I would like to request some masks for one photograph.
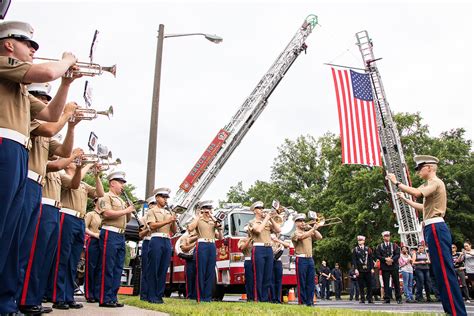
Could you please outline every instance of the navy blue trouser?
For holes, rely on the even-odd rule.
[[[59,226],[59,209],[53,206],[47,205],[41,205],[40,213],[35,230],[35,234],[29,257],[26,273],[19,302],[19,305],[40,305],[47,286],[49,273],[52,268],[58,242]]]
[[[166,276],[168,268],[170,264],[172,248],[171,247],[171,243],[169,238],[159,237],[152,237],[149,243],[148,250],[148,264],[146,278],[147,278],[148,292],[148,301],[152,303],[162,301],[166,284]]]
[[[414,275],[415,273],[416,283],[416,299],[418,300],[422,300],[423,298],[423,287],[425,290],[427,300],[428,299],[430,299],[431,283],[430,277],[429,274],[429,268],[427,269],[419,269],[415,268]]]
[[[29,279],[31,275],[31,271],[27,272],[27,267],[32,265],[29,262],[30,258],[33,259],[35,249],[38,235],[37,232],[39,225],[39,221],[41,210],[42,186],[38,183],[28,178],[26,184],[25,198],[22,211],[21,226],[24,228],[20,234],[20,253],[19,260],[20,276],[16,295],[19,305],[25,305],[20,302],[23,286],[25,281],[29,282]]]
[[[322,277],[321,275],[320,280],[321,298],[324,299],[329,299],[330,295],[329,282],[323,275]]]
[[[28,153],[25,147],[14,141],[4,138],[0,138],[0,248],[3,252],[0,258],[0,313],[8,313],[17,311],[16,293],[20,276],[19,261],[20,237],[20,233],[24,231],[25,227],[19,225],[25,196],[26,185],[28,166]]]
[[[196,299],[196,263],[195,259],[191,260],[187,260],[185,261],[185,265],[186,297],[188,299]]]
[[[86,299],[95,300],[99,301],[100,297],[99,267],[101,255],[100,250],[100,244],[99,239],[89,236],[86,245],[85,259],[86,261],[85,268],[84,283],[84,287],[85,295]]]
[[[149,244],[150,240],[146,239],[142,241],[141,254],[141,268],[140,289],[140,300],[142,300],[146,301],[148,298],[148,285],[146,275],[147,270],[148,266],[148,252]]]
[[[57,250],[54,265],[54,273],[52,298],[53,302],[74,302],[74,284],[76,276],[77,267],[84,244],[85,228],[84,220],[68,214],[60,213],[60,224]]]
[[[314,289],[315,285],[314,283],[315,275],[315,271],[313,258],[296,257],[297,288],[298,290],[298,304],[304,304],[308,306],[313,305]]]
[[[281,303],[282,285],[283,269],[282,262],[279,260],[274,260],[273,263],[272,287],[272,293],[271,291],[272,301],[274,303]]]
[[[247,297],[247,301],[254,301],[254,280],[252,262],[251,260],[245,260],[244,262],[245,282],[245,288]]]
[[[100,235],[100,249],[101,257],[99,267],[100,293],[100,304],[117,302],[117,294],[120,286],[125,256],[125,236],[122,234],[107,230],[101,228]]]
[[[254,297],[255,301],[266,302],[270,301],[269,295],[271,294],[272,279],[273,269],[273,252],[271,247],[259,246],[254,246],[252,250],[252,261],[254,276]]]
[[[457,278],[452,259],[451,251],[452,239],[450,231],[445,222],[429,224],[424,227],[424,236],[429,248],[431,262],[436,279],[444,311],[449,314],[455,316],[462,316],[467,315],[465,306]]]
[[[212,298],[212,289],[215,278],[216,258],[216,248],[214,242],[197,242],[195,251],[196,263],[196,297],[197,301],[210,302]]]

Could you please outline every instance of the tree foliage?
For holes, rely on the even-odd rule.
[[[315,244],[314,253],[317,261],[327,260],[332,264],[339,261],[344,267],[350,262],[351,250],[356,243],[356,236],[361,234],[367,236],[367,243],[373,247],[381,241],[380,233],[385,230],[390,230],[394,235],[393,239],[399,242],[396,225],[396,219],[389,203],[389,197],[385,189],[383,169],[341,164],[341,149],[339,137],[329,132],[317,139],[309,135],[299,137],[295,140],[286,140],[278,149],[278,156],[274,159],[270,182],[256,181],[246,192],[241,182],[229,189],[226,202],[238,202],[248,205],[256,200],[263,200],[267,206],[274,199],[278,199],[282,205],[291,206],[299,212],[305,213],[310,209],[324,214],[326,218],[337,216],[343,220],[343,224],[320,228],[325,239]],[[444,132],[438,137],[430,136],[428,126],[423,124],[421,114],[399,113],[394,116],[401,139],[406,161],[410,168],[411,176],[414,186],[421,185],[422,180],[416,176],[412,167],[414,154],[427,154],[437,156],[440,160],[438,175],[446,184],[448,192],[448,209],[446,219],[452,231],[454,241],[460,243],[466,238],[473,240],[474,235],[471,228],[474,221],[474,155],[471,150],[472,142],[464,138],[465,130],[457,128]]]

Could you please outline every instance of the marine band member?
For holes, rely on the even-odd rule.
[[[183,236],[181,240],[180,247],[182,252],[187,254],[192,253],[191,257],[185,257],[185,268],[186,290],[186,299],[196,299],[196,262],[194,253],[198,238],[199,238],[195,230],[190,233],[186,231]]]
[[[413,158],[416,164],[415,169],[419,177],[427,182],[416,188],[398,182],[394,174],[388,174],[387,178],[401,191],[398,196],[405,203],[409,204],[417,210],[423,212],[423,227],[424,236],[430,250],[431,262],[439,290],[444,311],[449,314],[454,315],[466,315],[466,309],[459,286],[451,256],[451,250],[452,239],[450,231],[444,220],[447,207],[447,197],[446,188],[444,182],[437,177],[437,172],[439,159],[433,156],[425,155],[418,155]],[[416,198],[423,198],[423,203],[417,203],[405,197],[401,192],[406,193]]]
[[[251,253],[252,255],[253,241],[250,235],[239,240],[238,245],[239,250],[243,253],[245,259],[244,263],[245,283],[245,289],[248,302],[254,301],[254,282],[252,262]]]
[[[94,209],[86,214],[85,219],[86,246],[85,255],[85,267],[84,286],[85,298],[88,303],[94,303],[99,302],[100,294],[99,268],[100,254],[100,228],[102,224],[102,219],[98,211],[98,198],[94,198]]]
[[[317,223],[308,230],[306,228],[305,218],[306,218],[305,214],[297,214],[294,218],[296,229],[292,237],[293,244],[294,244],[296,259],[296,269],[298,285],[298,303],[309,306],[313,306],[315,272],[312,248],[313,240],[321,240],[322,236],[318,230],[319,226]]]
[[[202,201],[198,203],[198,208],[200,211],[200,215],[195,218],[188,226],[188,232],[196,231],[198,238],[198,240],[195,251],[196,263],[196,298],[197,302],[210,302],[212,298],[212,287],[215,277],[216,253],[215,239],[223,239],[222,226],[212,218],[211,212],[213,208],[212,201]]]
[[[251,205],[250,210],[255,213],[255,218],[249,222],[249,230],[253,239],[252,260],[254,275],[254,297],[255,301],[268,302],[270,301],[269,295],[271,292],[273,268],[273,260],[272,241],[270,235],[272,233],[280,233],[281,230],[279,224],[275,222],[271,216],[273,215],[271,210],[263,211],[264,204],[260,200]]]
[[[139,230],[139,238],[142,239],[141,252],[141,270],[140,293],[140,300],[144,301],[148,301],[148,285],[147,281],[146,274],[148,267],[148,255],[149,243],[151,239],[151,230],[147,223],[147,218],[148,212],[152,209],[156,207],[156,201],[155,196],[150,196],[146,201],[148,205],[148,211],[140,219],[139,225],[143,225],[143,229]]]
[[[147,216],[147,223],[151,230],[151,238],[148,251],[148,266],[147,271],[148,299],[149,303],[164,304],[163,298],[166,284],[166,275],[170,262],[172,253],[170,236],[175,234],[177,230],[176,219],[176,215],[167,209],[167,200],[171,191],[169,188],[159,188],[153,191],[156,199],[157,206],[149,210]]]
[[[279,234],[271,234],[272,244],[272,249],[274,257],[273,266],[272,283],[272,287],[271,298],[273,303],[282,304],[282,288],[283,268],[282,264],[281,257],[285,248],[290,248],[290,243],[283,241],[279,239]]]
[[[131,217],[131,213],[136,211],[133,205],[127,205],[120,196],[123,192],[126,181],[124,171],[113,171],[107,177],[109,184],[109,191],[103,197],[99,199],[99,207],[98,211],[102,217],[102,225],[100,233],[100,246],[101,256],[99,277],[101,281],[99,304],[100,307],[105,307],[112,308],[125,306],[122,303],[118,302],[117,295],[120,286],[124,260],[125,256],[125,228]]]

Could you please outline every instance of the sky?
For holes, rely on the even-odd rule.
[[[217,132],[226,125],[291,39],[309,14],[317,14],[320,24],[307,39],[307,54],[300,55],[269,100],[269,104],[204,195],[205,199],[224,200],[230,187],[241,181],[246,190],[257,180],[270,181],[272,163],[283,140],[309,134],[317,138],[328,132],[339,133],[335,95],[330,69],[324,62],[362,68],[362,60],[356,44],[355,32],[367,30],[373,41],[379,69],[390,106],[393,112],[420,112],[434,137],[451,128],[464,128],[468,139],[473,139],[473,5],[467,1],[262,1],[39,1],[12,0],[7,19],[29,22],[35,29],[34,39],[39,43],[38,57],[59,58],[64,51],[71,51],[82,61],[87,61],[92,36],[96,28],[100,32],[94,60],[103,66],[117,65],[117,77],[107,74],[91,78],[93,107],[103,111],[113,104],[115,115],[109,121],[105,116],[76,126],[76,146],[86,148],[90,131],[98,135],[100,143],[106,145],[124,163],[119,167],[126,172],[129,183],[136,186],[135,195],[144,199],[150,118],[158,26],[165,24],[165,34],[194,33],[199,32],[220,35],[225,40],[220,44],[214,44],[199,36],[164,39],[164,44],[159,115],[156,187],[166,186],[172,189],[172,196]],[[83,93],[85,78],[73,82],[68,99],[84,106]],[[53,82],[54,90],[60,82]]]

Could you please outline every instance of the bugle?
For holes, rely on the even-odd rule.
[[[76,119],[85,120],[91,120],[96,119],[99,115],[103,115],[110,119],[111,116],[113,116],[113,106],[110,106],[107,110],[99,111],[89,108],[77,108],[74,113],[72,117],[70,118],[70,122],[74,122]]]
[[[118,158],[113,162],[104,162],[99,164],[99,167],[100,171],[106,171],[110,169],[110,166],[116,166],[120,164],[121,164],[121,160],[122,159]]]
[[[73,71],[70,69],[65,73],[64,77],[71,78],[74,74],[79,75],[88,76],[92,76],[101,75],[105,72],[110,72],[115,78],[116,74],[116,65],[111,66],[107,67],[102,66],[96,63],[82,62],[78,62],[74,65],[80,69]],[[60,61],[57,59],[45,58],[37,57],[33,58],[37,60],[50,61]]]

